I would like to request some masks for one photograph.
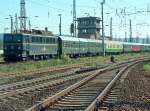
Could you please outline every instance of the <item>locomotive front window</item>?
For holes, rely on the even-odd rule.
[[[4,38],[5,41],[12,41],[13,39],[14,38],[10,35],[5,35]]]
[[[19,36],[14,36],[13,39],[13,41],[18,42],[22,41],[21,40],[21,36],[17,35]]]
[[[21,40],[21,36],[17,35],[13,36],[15,35],[5,35],[4,38],[5,41],[8,42],[20,42]]]

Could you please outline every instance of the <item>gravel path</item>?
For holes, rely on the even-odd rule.
[[[139,64],[130,71],[127,77],[122,85],[122,89],[120,94],[120,98],[121,104],[117,106],[116,105],[115,111],[150,111],[150,72],[148,72],[144,71],[143,66],[143,64]]]

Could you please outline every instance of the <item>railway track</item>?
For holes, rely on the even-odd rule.
[[[13,111],[11,110],[17,111],[21,111],[27,109],[31,107],[39,101],[46,98],[46,97],[50,97],[63,90],[69,86],[74,84],[77,82],[82,80],[82,79],[87,77],[97,72],[98,69],[86,69],[79,71],[75,71],[78,73],[71,72],[73,73],[65,73],[53,75],[47,76],[40,78],[37,79],[20,82],[9,85],[4,85],[0,87],[0,107],[3,111],[5,108],[5,111]],[[13,109],[9,110],[11,109],[9,108],[15,108]],[[117,67],[118,67],[118,65],[114,66]],[[85,72],[87,73],[84,73]]]
[[[100,103],[99,100],[104,99],[104,98],[114,85],[116,82],[121,76],[131,65],[127,65],[129,66],[124,66],[124,68],[118,67],[113,67],[109,68],[109,71],[107,68],[103,70],[100,70],[97,72],[75,84],[64,90],[51,97],[50,97],[39,103],[27,110],[28,111],[60,111],[58,110],[65,111],[75,111],[80,110],[80,111],[84,110],[89,111],[94,111],[99,103]],[[132,65],[136,63],[136,62],[132,64]]]
[[[62,72],[67,72],[65,71],[71,70],[76,68],[76,69],[84,67],[85,67],[85,64],[87,63],[79,63],[81,64],[76,64],[66,65],[58,67],[53,67],[41,68],[37,70],[28,71],[16,73],[10,73],[6,74],[4,73],[0,73],[0,85],[7,84],[16,83],[14,82],[19,82],[23,81],[30,80],[37,78],[39,78],[46,75],[51,74]],[[103,67],[112,65],[113,64],[109,63],[105,65],[100,64],[96,64],[98,65],[99,68],[99,66]],[[131,58],[127,61],[133,61],[137,58],[131,59]],[[88,61],[87,64],[89,63]],[[8,66],[9,68],[9,63]],[[82,68],[84,69],[86,68]]]
[[[48,97],[50,97],[54,100],[56,100],[52,97],[57,97],[54,95],[60,94],[61,96],[61,91],[62,91],[69,88],[68,87],[74,84],[78,84],[78,82],[82,82],[84,77],[87,80],[92,77],[92,78],[96,75],[108,70],[110,71],[111,70],[115,68],[116,68],[115,73],[117,70],[117,68],[123,67],[128,64],[134,61],[128,61],[130,62],[125,62],[113,65],[112,66],[101,69],[97,68],[95,69],[84,69],[80,71],[75,71],[79,73],[76,73],[72,72],[59,74],[51,75],[40,78],[35,79],[21,82],[16,83],[9,85],[4,85],[0,87],[0,111],[22,111],[27,109],[31,107],[32,108],[28,110],[34,111],[32,110],[40,106],[41,106],[41,102],[43,105],[43,101],[47,100]]]
[[[85,73],[83,74],[79,73],[77,74],[73,71],[69,72],[63,73],[58,74],[50,75],[44,77],[31,80],[24,81],[15,83],[8,85],[6,85],[0,86],[0,99],[3,99],[7,97],[7,98],[15,95],[27,92],[33,91],[37,89],[39,89],[43,87],[51,86],[52,87],[54,86],[65,82],[71,80],[84,77],[88,76],[90,74]]]
[[[106,67],[107,66],[101,66],[97,67],[90,67],[82,68],[79,70],[77,69],[63,73],[53,74],[47,75],[42,77],[29,80],[18,82],[10,84],[2,85],[0,87],[0,99],[5,98],[4,94],[5,95],[7,96],[9,92],[12,96],[14,91],[15,93],[17,89],[18,90],[25,88],[23,89],[30,87],[30,86],[34,86],[46,83],[48,80],[48,82],[51,81],[51,82],[55,80],[62,79],[66,77],[81,75],[83,73],[90,71],[92,71],[100,69]],[[123,63],[119,63],[118,65],[125,64],[124,61]]]
[[[46,76],[45,77],[33,80],[25,81],[16,83],[9,85],[4,85],[0,87],[0,110],[11,111],[21,111],[32,106],[32,105],[36,104],[36,102],[48,96],[51,96],[56,93],[79,81],[95,72],[96,71],[90,71],[92,72],[83,73],[77,72],[79,73],[73,73],[75,72],[70,73],[66,73],[54,75]],[[15,106],[14,110],[10,108],[14,108],[13,107]]]
[[[124,108],[120,110],[127,110],[127,111],[131,110],[144,111],[142,110],[147,111],[149,108],[150,110],[150,102],[146,101],[146,95],[144,99],[145,100],[139,100],[139,98],[143,98],[142,95],[138,94],[142,91],[143,91],[142,86],[141,89],[137,89],[139,88],[138,86],[143,85],[142,82],[143,79],[142,78],[138,80],[137,79],[139,76],[139,74],[137,74],[141,72],[135,73],[134,72],[136,70],[138,70],[137,67],[138,66],[143,63],[140,63],[136,64],[131,67],[126,71],[125,72],[116,83],[112,88],[105,96],[104,98],[99,100],[98,106],[98,110],[103,111],[109,110],[113,111],[114,110],[118,110],[120,109],[118,108]],[[124,84],[124,81],[129,81],[128,79],[129,76],[131,81],[128,85],[129,86],[125,86]],[[131,98],[131,100],[125,99],[124,101],[123,98],[123,94],[126,94],[127,98]],[[134,95],[138,95],[138,97],[136,99],[131,96],[134,93],[132,92],[137,93]],[[127,88],[131,90],[132,91],[128,91],[130,92],[125,91],[125,88]],[[139,85],[136,86],[136,84],[133,88],[133,83],[135,82]],[[147,92],[150,90],[148,89],[145,91]],[[134,73],[135,77],[133,76],[133,72]],[[147,87],[149,86],[145,86],[143,87]],[[138,81],[135,81],[136,79]],[[132,86],[132,89],[129,88],[131,88]],[[145,107],[145,110],[144,109]]]
[[[66,72],[71,70],[78,69],[84,65],[82,64],[73,64],[69,66],[68,65],[54,68],[55,67],[43,68],[38,70],[34,70],[30,72],[29,71],[20,73],[16,73],[15,75],[15,73],[9,74],[0,74],[0,80],[7,80],[6,82],[1,84],[1,85],[5,84],[9,84],[13,83],[12,84],[16,82],[20,82],[24,81],[31,80],[42,77],[48,75],[52,75],[54,74]]]
[[[72,91],[59,100],[54,104],[50,106],[43,110],[48,111],[65,110],[63,111],[70,110],[75,110],[73,111],[81,110],[85,110],[92,102],[96,97],[96,96],[100,94],[103,89],[116,74],[118,71],[118,69],[114,69],[116,70],[112,70],[104,73],[90,80],[85,84],[84,84],[77,88]]]

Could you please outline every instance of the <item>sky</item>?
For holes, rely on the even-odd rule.
[[[143,37],[150,35],[150,0],[105,0],[104,9],[104,19],[105,31],[105,35],[109,36],[110,28],[109,29],[110,23],[110,19],[112,16],[113,20],[113,37],[125,37],[125,32],[127,32],[127,36],[129,36],[129,24],[130,18],[132,22],[133,36],[136,37],[136,36]],[[44,29],[46,27],[55,34],[58,34],[59,30],[58,25],[59,27],[59,18],[58,14],[62,14],[62,33],[65,34],[70,34],[70,25],[72,22],[72,5],[73,0],[26,0],[26,11],[28,19],[26,20],[31,21],[32,28],[40,29]],[[0,7],[0,33],[9,32],[10,32],[10,22],[9,15],[15,16],[15,13],[17,13],[19,17],[20,13],[20,0],[1,0]],[[81,17],[92,16],[101,17],[101,6],[100,4],[102,0],[76,0],[77,10],[77,17]],[[27,21],[27,25],[28,27],[28,23]]]

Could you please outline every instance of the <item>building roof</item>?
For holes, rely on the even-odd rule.
[[[76,19],[79,20],[84,19],[82,20],[89,19],[95,19],[100,20],[100,18],[99,17],[95,17],[89,16],[91,17],[81,17]]]

